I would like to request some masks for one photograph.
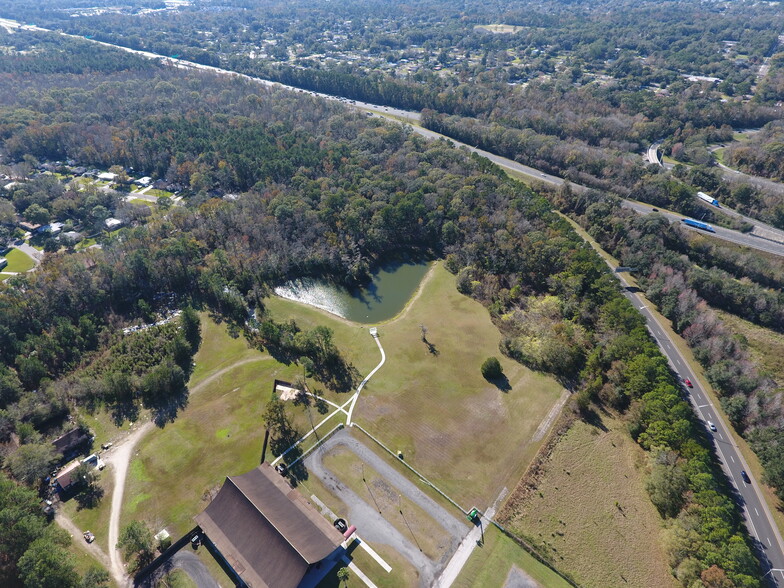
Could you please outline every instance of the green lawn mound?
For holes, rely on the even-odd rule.
[[[9,252],[0,256],[6,258],[8,262],[7,266],[1,270],[2,272],[17,273],[21,273],[26,272],[35,267],[35,261],[26,254],[20,250],[13,247]]]

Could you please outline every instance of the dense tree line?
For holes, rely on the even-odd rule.
[[[11,588],[103,588],[108,586],[109,578],[107,573],[98,569],[91,569],[81,578],[75,568],[73,557],[66,549],[72,540],[67,533],[45,518],[36,492],[15,483],[0,471],[0,518],[3,524],[3,532],[0,536],[0,583]]]
[[[726,164],[752,174],[781,180],[784,176],[784,121],[775,121],[767,124],[759,132],[751,136],[749,140],[728,146],[725,152]]]

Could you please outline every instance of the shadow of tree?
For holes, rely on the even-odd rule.
[[[422,337],[422,340],[428,348],[428,352],[432,355],[437,357],[440,353],[435,344],[432,343],[424,337]]]
[[[510,382],[505,374],[501,374],[501,376],[487,380],[496,386],[500,390],[507,393],[512,389]]]
[[[111,415],[114,424],[119,427],[123,425],[127,421],[134,422],[139,419],[140,409],[139,403],[135,400],[131,400],[127,401],[119,402],[113,404],[111,408]]]
[[[83,490],[76,494],[74,498],[77,503],[77,510],[91,509],[97,507],[100,503],[105,493],[104,489],[96,483],[87,485]]]
[[[155,425],[162,428],[168,423],[174,422],[179,412],[188,406],[189,398],[189,391],[186,387],[179,393],[169,398],[163,403],[151,406],[150,407]]]

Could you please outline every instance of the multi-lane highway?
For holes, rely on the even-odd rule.
[[[624,200],[621,205],[640,214],[650,214],[657,211],[671,222],[678,223],[683,229],[694,231],[701,234],[710,236],[739,245],[778,255],[784,256],[784,244],[756,236],[752,234],[746,234],[715,225],[711,225],[715,232],[711,233],[686,225],[681,220],[687,217],[677,213],[657,208],[650,205],[636,201]]]

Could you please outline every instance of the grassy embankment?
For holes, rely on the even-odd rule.
[[[605,413],[597,427],[577,420],[556,445],[533,488],[524,495],[514,494],[499,517],[512,531],[526,537],[543,552],[549,554],[558,567],[570,573],[581,586],[602,588],[637,586],[675,586],[660,540],[662,521],[644,489],[645,453],[630,437],[623,421]],[[504,569],[498,571],[498,578],[504,575]]]

